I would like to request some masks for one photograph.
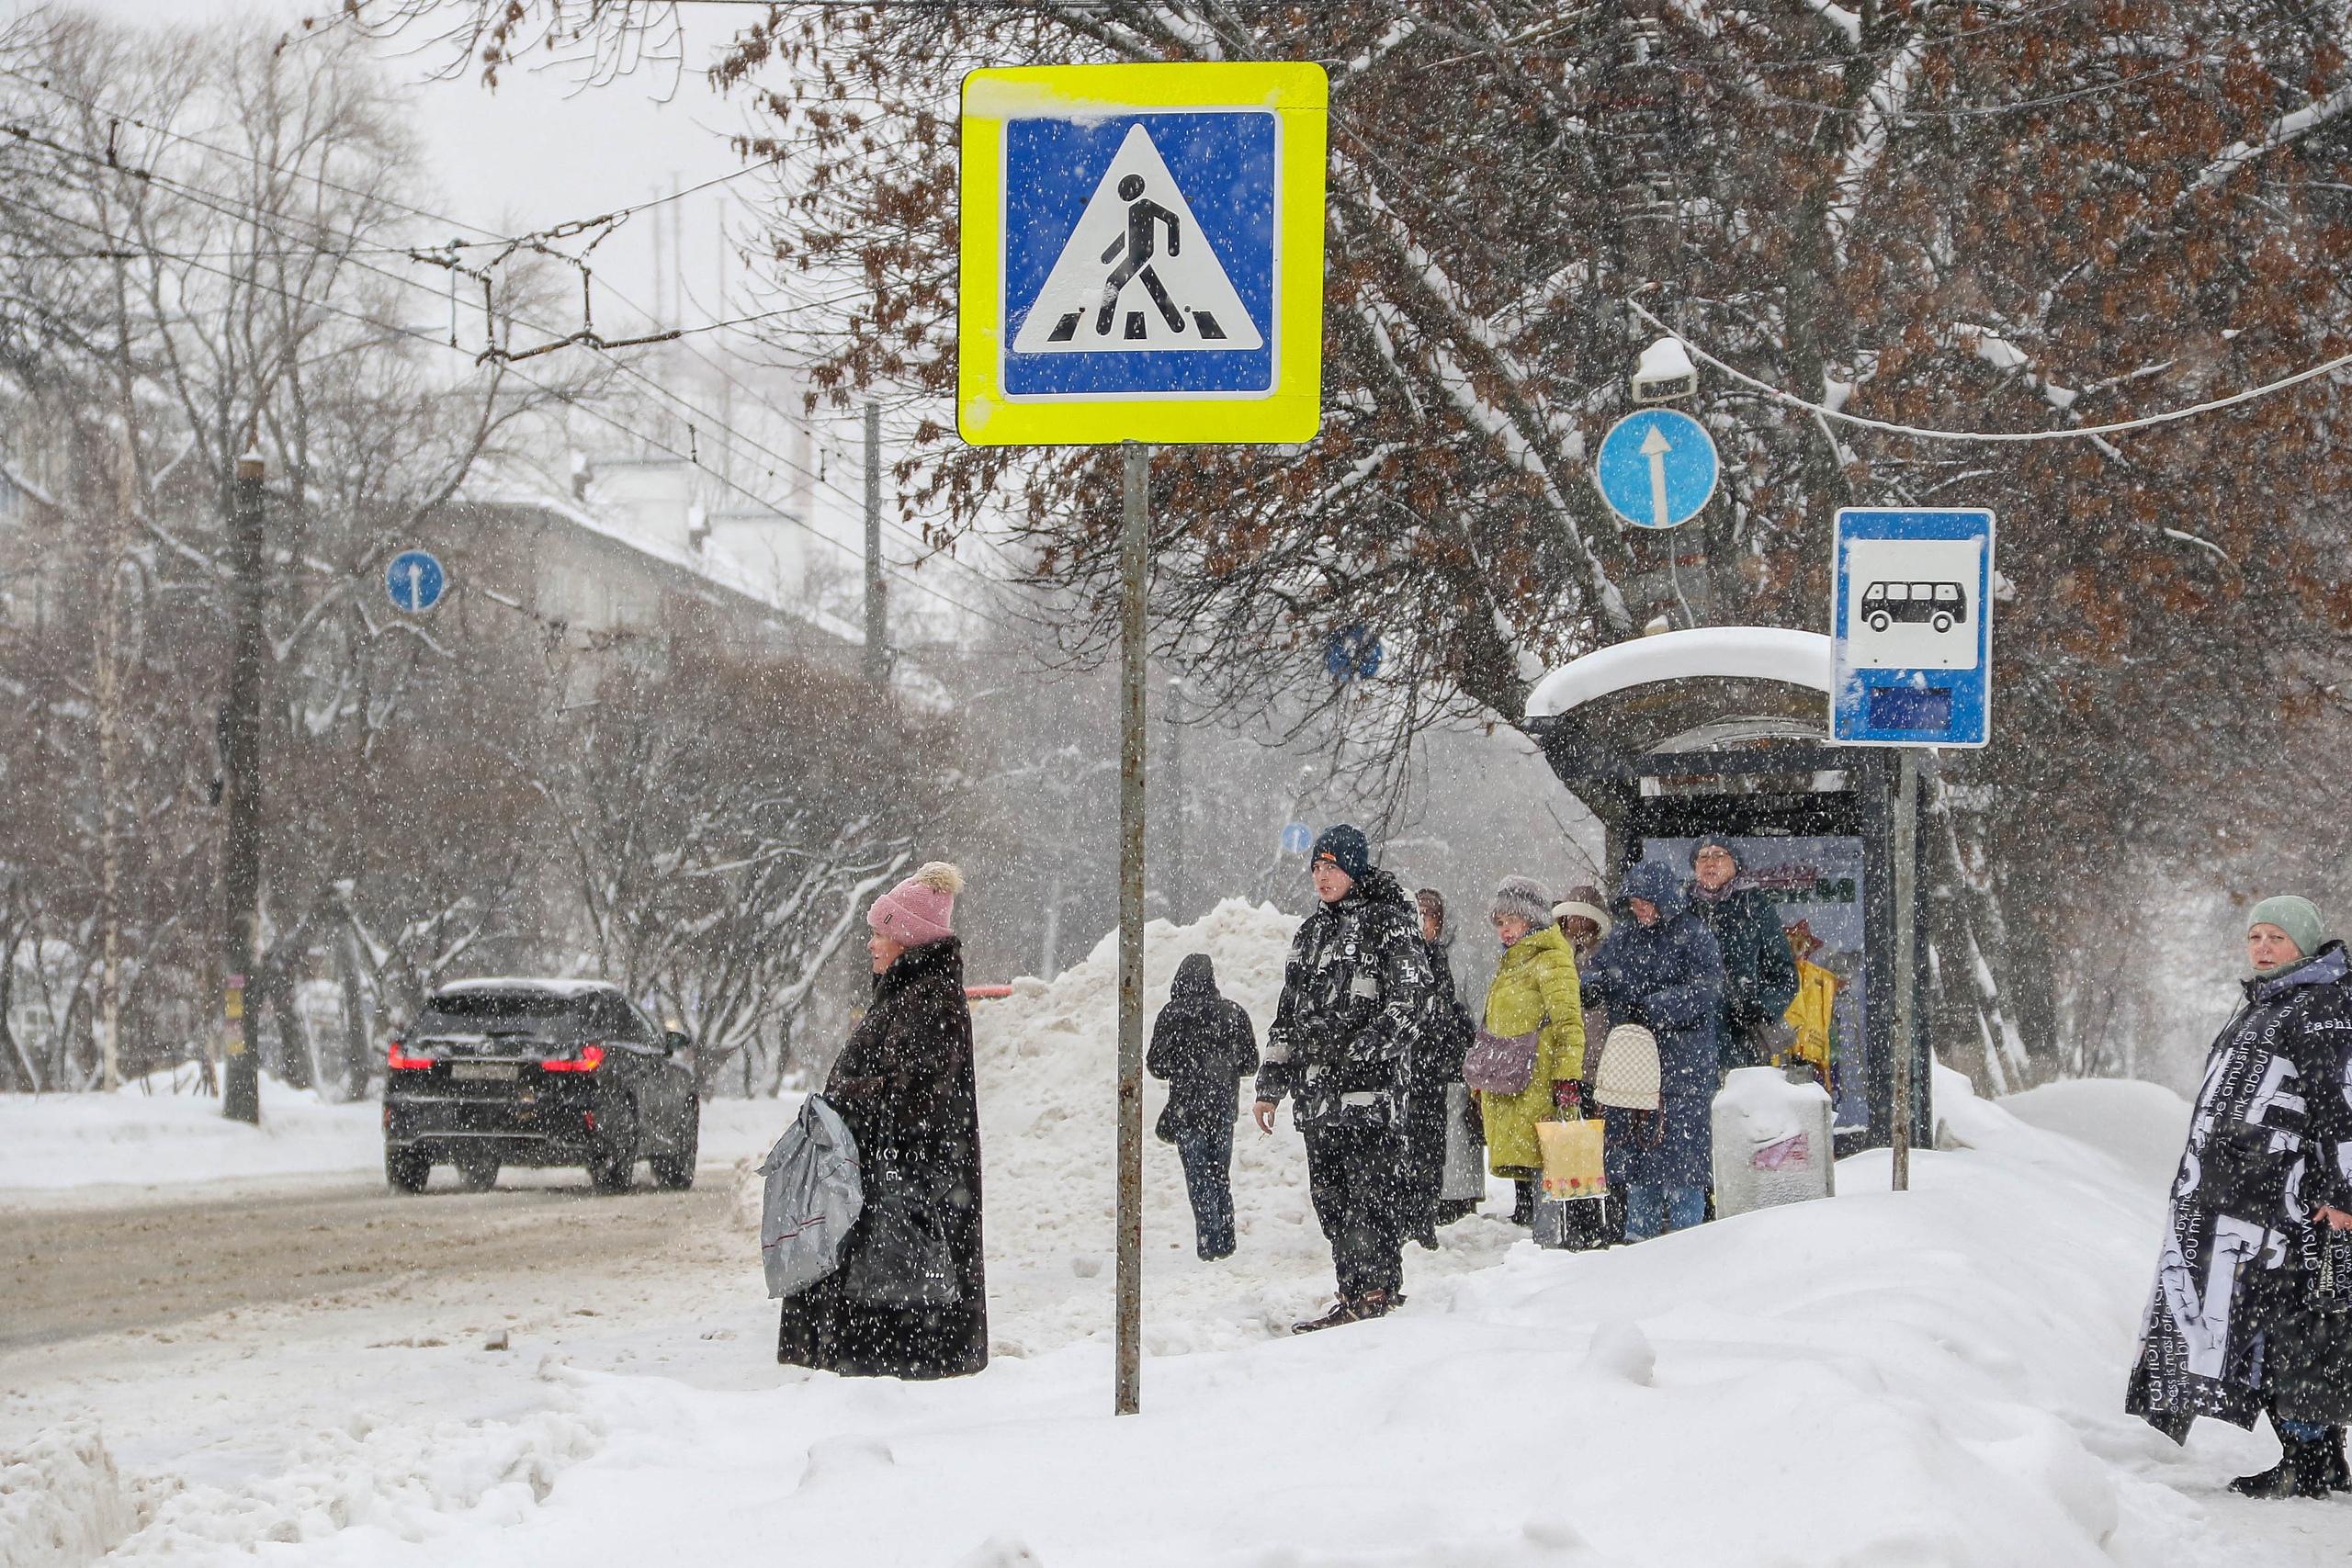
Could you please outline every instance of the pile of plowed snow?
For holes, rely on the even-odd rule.
[[[1020,1354],[1110,1332],[1115,1210],[1117,944],[1114,932],[1056,980],[1018,979],[1012,997],[974,1004],[984,1163],[984,1203],[993,1331],[1000,1353]],[[1237,1131],[1233,1176],[1240,1256],[1214,1265],[1199,1262],[1179,1157],[1149,1133],[1166,1100],[1166,1085],[1148,1081],[1144,1107],[1146,1341],[1156,1353],[1235,1345],[1285,1329],[1332,1290],[1329,1253],[1309,1205],[1304,1146],[1285,1108],[1271,1138],[1245,1120]],[[1220,991],[1248,1010],[1260,1043],[1272,1019],[1297,917],[1231,898],[1189,927],[1150,922],[1145,943],[1147,1037],[1182,957],[1199,951],[1212,957]],[[1521,1233],[1491,1214],[1447,1227],[1440,1252],[1407,1247],[1407,1288],[1494,1261]]]

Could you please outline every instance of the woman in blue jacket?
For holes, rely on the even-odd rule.
[[[1655,1112],[1607,1109],[1604,1152],[1609,1182],[1625,1197],[1627,1238],[1642,1239],[1700,1224],[1704,1215],[1711,1165],[1711,1105],[1717,1085],[1717,1025],[1724,987],[1724,966],[1716,940],[1690,910],[1679,880],[1669,866],[1646,861],[1629,869],[1615,907],[1622,916],[1582,974],[1584,1003],[1606,1008],[1612,1025],[1639,1024],[1651,1031],[1657,1042],[1661,1070],[1661,1107]]]

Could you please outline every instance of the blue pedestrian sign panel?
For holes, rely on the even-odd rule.
[[[977,71],[966,79],[963,114],[961,299],[959,302],[959,429],[974,444],[1289,442],[1310,438],[1319,421],[1324,155],[1328,84],[1321,67],[1307,62],[1040,67]]]
[[[1719,472],[1718,456],[1711,437],[1698,420],[1669,409],[1648,409],[1629,415],[1613,426],[1602,441],[1595,468],[1596,482],[1607,505],[1623,520],[1643,528],[1670,529],[1689,521],[1702,511],[1716,488]]]
[[[1988,509],[1845,509],[1836,514],[1831,736],[1838,742],[1866,745],[1982,747],[1989,740],[1991,613],[1995,516]]]
[[[409,614],[422,614],[433,610],[444,597],[448,579],[442,564],[435,556],[423,549],[406,549],[394,557],[386,570],[386,585],[393,607]]]

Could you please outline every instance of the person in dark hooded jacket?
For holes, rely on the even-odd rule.
[[[1476,1201],[1443,1202],[1441,1199],[1447,1147],[1449,1086],[1462,1083],[1466,1055],[1476,1027],[1459,998],[1452,966],[1453,934],[1441,892],[1424,887],[1414,894],[1432,982],[1429,1014],[1416,1042],[1409,1070],[1407,1114],[1408,1168],[1406,1177],[1404,1235],[1428,1249],[1438,1247],[1436,1228],[1476,1212]]]
[[[1729,839],[1711,834],[1700,840],[1691,853],[1692,878],[1685,889],[1691,911],[1715,937],[1724,973],[1724,989],[1717,1018],[1718,1059],[1723,1070],[1767,1064],[1777,1051],[1774,1037],[1783,1031],[1785,1012],[1795,998],[1799,983],[1794,956],[1770,897],[1747,874],[1738,852]]]
[[[1204,1261],[1229,1258],[1237,1247],[1230,1176],[1234,1127],[1239,1117],[1238,1079],[1254,1076],[1259,1068],[1255,1034],[1246,1010],[1218,992],[1211,955],[1197,952],[1182,958],[1171,984],[1170,999],[1156,1018],[1147,1060],[1148,1072],[1170,1085],[1169,1100],[1158,1124],[1159,1136],[1177,1146],[1196,1224],[1196,1251]]]
[[[2346,1071],[2352,1046],[2352,968],[2342,942],[2326,938],[2318,909],[2300,897],[2266,898],[2250,912],[2245,1004],[2211,1045],[2171,1200],[2170,1218],[2125,1406],[2180,1443],[2200,1415],[2248,1428],[2267,1411],[2282,1444],[2278,1466],[2232,1482],[2233,1489],[2255,1497],[2321,1497],[2352,1483],[2344,1468],[2343,1427],[2352,1416],[2352,1100]]]
[[[1381,1316],[1395,1307],[1402,1284],[1402,1179],[1408,1155],[1404,1126],[1411,1061],[1434,984],[1416,911],[1393,875],[1372,865],[1367,840],[1359,829],[1341,823],[1325,830],[1309,853],[1318,907],[1303,920],[1292,945],[1275,1019],[1269,1028],[1252,1114],[1261,1132],[1270,1134],[1282,1098],[1293,1098],[1295,1120],[1306,1141],[1312,1203],[1333,1252],[1339,1299],[1326,1314],[1293,1325],[1300,1333]]]
[[[1679,881],[1668,865],[1645,861],[1627,871],[1616,906],[1620,918],[1581,976],[1584,1005],[1605,1008],[1612,1025],[1640,1024],[1656,1036],[1661,1070],[1661,1106],[1656,1112],[1605,1109],[1604,1160],[1609,1185],[1625,1195],[1625,1236],[1637,1241],[1702,1222],[1711,1168],[1711,1106],[1717,1086],[1716,1031],[1724,986],[1723,965],[1713,935],[1688,910]]]
[[[981,1170],[973,1037],[959,942],[952,929],[954,900],[964,883],[955,865],[933,862],[877,898],[868,914],[874,977],[873,1003],[829,1075],[825,1092],[854,1136],[865,1195],[865,1210],[846,1238],[836,1271],[782,1302],[777,1359],[842,1375],[929,1379],[975,1374],[988,1363],[989,1345],[981,1217]],[[905,1223],[887,1232],[879,1228],[885,1213]]]

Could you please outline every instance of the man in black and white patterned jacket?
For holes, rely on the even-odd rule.
[[[1301,1333],[1384,1315],[1398,1300],[1402,1279],[1406,1099],[1412,1050],[1427,1018],[1433,982],[1415,907],[1393,876],[1371,864],[1368,842],[1360,829],[1343,823],[1328,829],[1315,843],[1309,863],[1321,905],[1303,921],[1289,953],[1284,985],[1263,1054],[1253,1115],[1261,1132],[1271,1134],[1278,1103],[1288,1095],[1307,1150],[1311,1198],[1334,1257],[1339,1300],[1326,1314],[1294,1325]]]

